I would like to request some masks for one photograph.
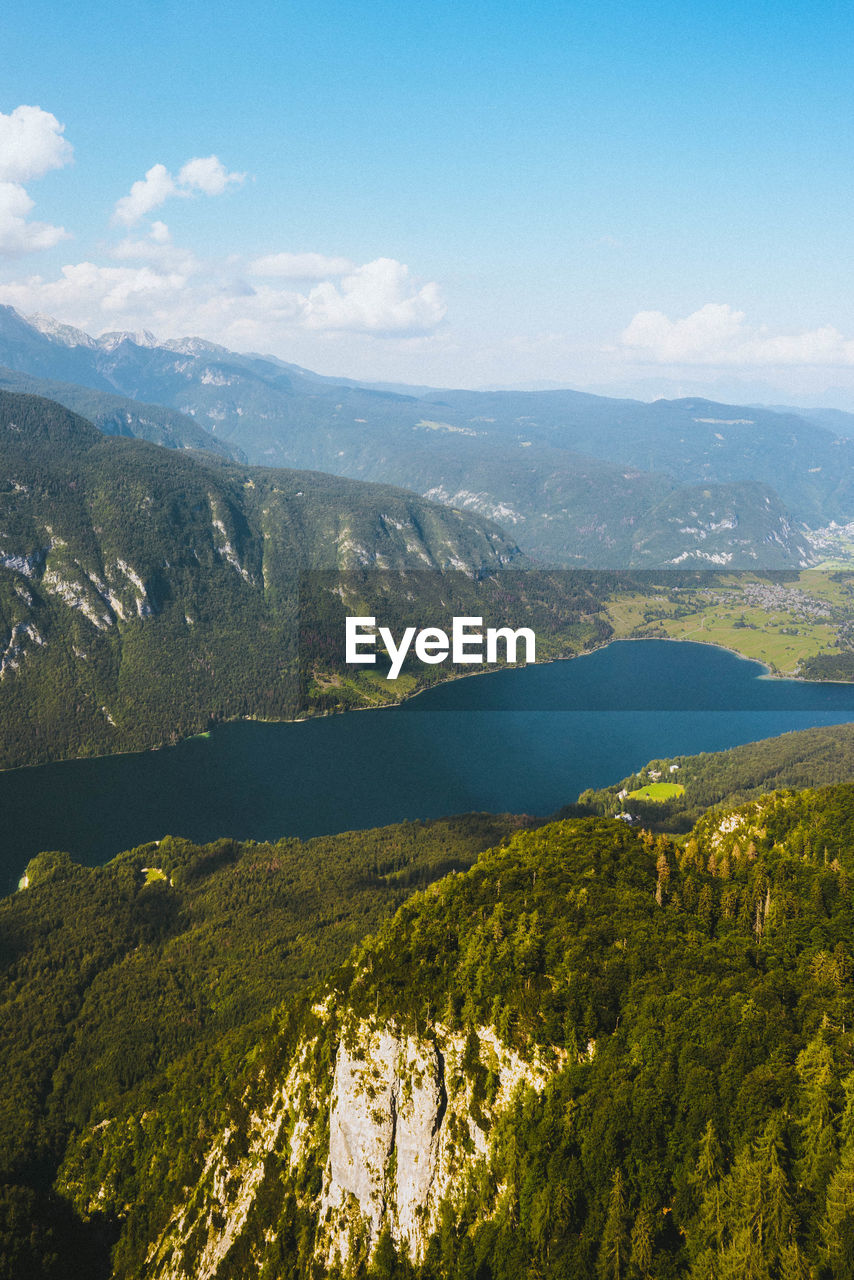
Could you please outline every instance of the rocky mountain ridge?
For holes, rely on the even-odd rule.
[[[681,844],[604,820],[564,821],[517,833],[474,863],[408,899],[304,1002],[280,1008],[246,1040],[225,1038],[206,1063],[211,1085],[200,1097],[194,1062],[178,1063],[154,1091],[112,1100],[71,1135],[56,1185],[84,1222],[120,1224],[110,1272],[115,1278],[229,1280],[247,1276],[414,1276],[422,1280],[482,1274],[493,1280],[539,1271],[545,1278],[602,1276],[614,1268],[700,1280],[711,1275],[806,1275],[814,1265],[843,1280],[852,1166],[851,967],[848,938],[854,787],[768,795],[735,811],[709,812]],[[181,868],[199,865],[200,852],[163,846],[125,857],[122,893],[142,894],[162,912],[200,882]],[[38,861],[16,912],[74,891],[74,875]],[[232,904],[241,866],[269,867],[271,849],[232,852],[228,868],[200,854]],[[135,887],[126,871],[155,857],[164,877]]]

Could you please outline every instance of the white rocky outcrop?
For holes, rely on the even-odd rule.
[[[423,1258],[430,1235],[437,1229],[442,1200],[461,1196],[478,1162],[488,1161],[492,1123],[508,1106],[518,1087],[542,1089],[554,1068],[536,1055],[528,1063],[500,1041],[490,1027],[477,1029],[481,1067],[491,1070],[497,1082],[492,1102],[474,1105],[474,1082],[463,1066],[466,1038],[437,1023],[430,1038],[409,1036],[363,1022],[342,1037],[337,1054],[330,1105],[329,1148],[318,1215],[318,1254],[324,1262],[345,1264],[356,1252],[371,1251],[386,1224],[396,1243],[417,1262]]]
[[[295,1140],[301,1116],[316,1102],[307,1086],[308,1063],[316,1047],[314,1041],[302,1044],[285,1079],[267,1093],[248,1119],[248,1133],[239,1156],[232,1153],[233,1132],[226,1128],[209,1152],[202,1171],[183,1203],[177,1206],[167,1226],[148,1249],[148,1275],[164,1280],[215,1280],[221,1263],[244,1229],[265,1176],[267,1156],[286,1145],[289,1122],[298,1115],[291,1142]],[[315,1141],[310,1123],[300,1131],[305,1144]],[[192,1251],[192,1263],[184,1260],[189,1246]]]
[[[302,1040],[283,1079],[269,1081],[263,1073],[243,1099],[249,1114],[239,1133],[228,1127],[212,1144],[192,1186],[186,1188],[163,1230],[148,1244],[146,1274],[152,1280],[215,1280],[225,1257],[251,1226],[254,1236],[252,1275],[260,1273],[276,1224],[263,1219],[259,1198],[266,1178],[291,1176],[306,1188],[320,1165],[323,1170],[319,1188],[302,1202],[316,1222],[314,1250],[318,1266],[350,1265],[370,1257],[384,1228],[388,1227],[400,1251],[420,1262],[439,1223],[443,1200],[458,1204],[491,1156],[491,1132],[519,1088],[541,1089],[566,1056],[553,1052],[547,1060],[535,1052],[526,1061],[502,1043],[491,1028],[477,1029],[479,1065],[472,1065],[473,1040],[438,1023],[421,1035],[407,1034],[399,1026],[352,1020],[341,1030],[327,1001],[314,1009],[328,1023],[318,1038]],[[71,1165],[61,1188],[85,1214],[104,1209],[117,1193],[108,1175],[99,1188],[82,1196]],[[488,1099],[481,1088],[476,1100],[475,1075],[482,1081],[491,1072]],[[484,1203],[487,1216],[496,1206]],[[99,1141],[95,1130],[86,1141]]]
[[[525,516],[505,501],[497,498],[485,491],[476,492],[465,489],[453,491],[448,486],[438,485],[424,491],[424,497],[459,510],[469,510],[505,525],[525,523]]]
[[[71,576],[65,576],[58,568],[47,567],[41,579],[41,585],[44,590],[62,600],[68,607],[79,611],[99,630],[105,630],[116,624],[112,606],[108,601],[106,594],[102,594],[89,576],[82,570],[84,581]],[[107,612],[102,611],[104,604],[108,605]]]
[[[138,572],[133,569],[127,562],[118,557],[117,566],[134,588],[136,595],[135,603],[138,616],[143,618],[152,616],[155,611],[148,595],[146,586]]]
[[[27,622],[22,622],[14,625],[8,640],[0,653],[0,680],[4,679],[7,674],[18,670],[22,660],[26,655],[26,641],[28,640],[39,646],[43,646],[45,642],[35,625]]]
[[[369,1245],[375,1242],[388,1216],[396,1236],[418,1255],[424,1246],[424,1220],[437,1167],[439,1126],[446,1101],[441,1060],[434,1045],[395,1035],[383,1029],[358,1040],[352,1047],[342,1040],[337,1055],[330,1113],[329,1154],[319,1214],[320,1221],[329,1223],[328,1261],[349,1256],[353,1233],[365,1236]]]
[[[410,1246],[410,1251],[420,1253],[424,1245],[424,1217],[436,1171],[439,1151],[439,1133],[446,1100],[441,1061],[435,1045],[422,1044],[408,1038],[402,1045],[399,1065],[404,1086],[398,1093],[395,1140],[396,1156],[396,1174],[394,1192],[394,1206],[398,1237]]]
[[[237,552],[229,539],[226,526],[217,508],[216,500],[212,494],[208,494],[211,510],[211,519],[214,532],[222,538],[221,545],[216,546],[217,553],[233,567],[248,584],[254,585],[254,580],[246,568],[241,565]]]
[[[44,562],[45,556],[50,548],[43,548],[29,554],[12,552],[0,551],[0,566],[10,569],[28,578],[32,578],[38,571]]]

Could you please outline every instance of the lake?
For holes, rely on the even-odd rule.
[[[854,720],[854,686],[768,679],[762,666],[715,647],[693,642],[620,641],[574,660],[513,669],[451,681],[396,707],[282,724],[239,722],[163,750],[61,763],[0,773],[0,891],[12,890],[32,854],[43,849],[67,849],[78,860],[95,865],[122,850],[169,833],[203,841],[225,836],[263,840],[289,835],[308,836],[477,809],[545,815],[574,800],[583,788],[615,782],[653,758],[716,750],[795,729]]]

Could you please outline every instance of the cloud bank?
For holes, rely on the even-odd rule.
[[[318,253],[296,253],[280,252],[259,257],[252,262],[251,271],[253,275],[263,277],[274,277],[305,281],[319,281],[352,273],[356,265],[347,258],[326,256]]]
[[[68,236],[64,228],[29,219],[34,203],[26,189],[25,184],[69,163],[73,154],[72,145],[63,137],[64,127],[53,115],[36,106],[21,105],[9,114],[0,113],[0,256],[16,256],[51,248]]]
[[[687,316],[673,321],[660,311],[643,311],[636,314],[621,335],[620,344],[625,353],[656,364],[723,367],[854,366],[854,339],[847,339],[833,326],[827,325],[795,334],[772,333],[767,325],[749,325],[745,313],[724,304],[709,303]]]
[[[327,281],[313,288],[307,298],[306,323],[308,328],[316,330],[371,333],[379,335],[423,335],[435,329],[446,313],[436,283],[427,284],[419,289],[414,283],[407,266],[392,259],[381,258],[357,268],[337,286]]]
[[[325,280],[303,290],[253,277],[249,264],[241,274],[239,264],[204,261],[174,246],[162,222],[144,239],[123,241],[113,249],[117,265],[101,265],[90,261],[63,266],[59,276],[51,279],[36,275],[0,286],[0,300],[24,313],[47,313],[89,331],[120,328],[149,328],[164,337],[197,334],[223,343],[271,349],[297,333],[331,334],[344,333],[403,338],[423,336],[437,329],[446,312],[436,283],[418,284],[406,265],[385,257],[355,268],[337,281]]]

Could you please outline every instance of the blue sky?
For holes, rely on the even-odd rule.
[[[0,117],[0,298],[26,311],[43,310],[91,330],[147,326],[165,338],[190,330],[240,348],[268,350],[325,372],[460,385],[527,383],[754,391],[835,402],[854,399],[854,292],[851,279],[852,143],[852,11],[842,4],[665,4],[351,3],[160,3],[65,5],[7,0],[0,22],[3,58]],[[155,176],[118,221],[115,206],[157,165]],[[61,126],[74,157],[43,150]],[[188,162],[214,156],[220,168],[184,169]],[[22,230],[22,220],[67,232],[35,232]],[[55,118],[15,116],[26,104]],[[3,141],[15,154],[3,171]]]

